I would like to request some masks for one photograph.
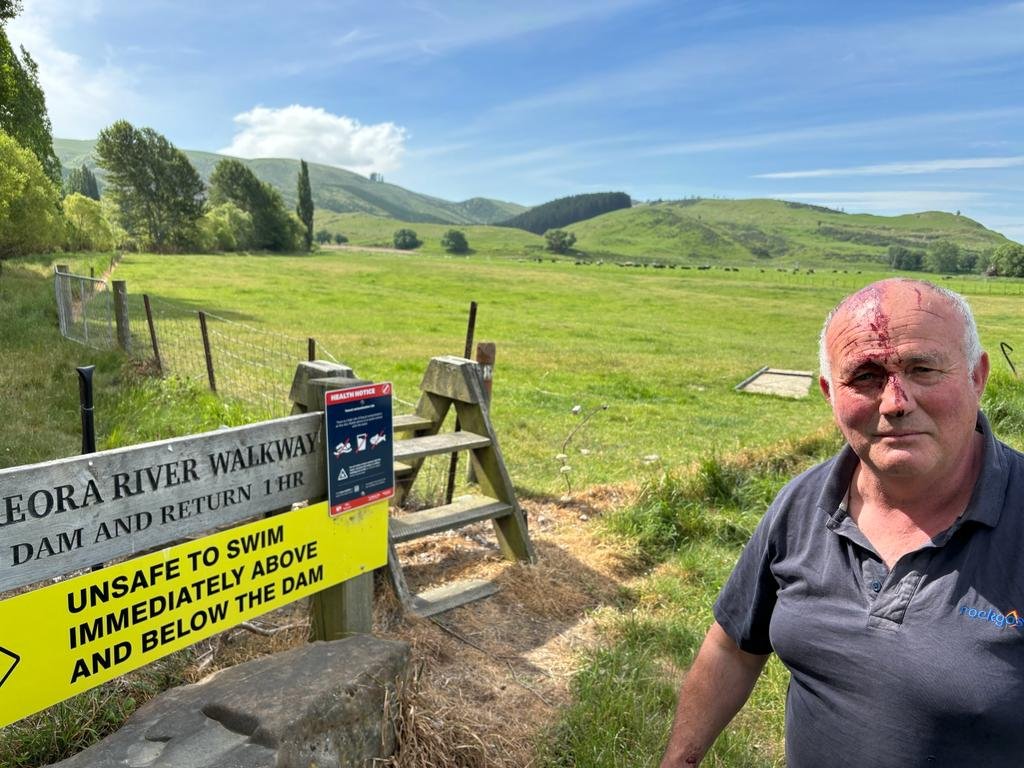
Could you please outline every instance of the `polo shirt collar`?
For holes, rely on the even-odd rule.
[[[976,429],[983,435],[983,447],[980,472],[971,497],[960,522],[970,521],[994,528],[999,522],[1009,480],[1009,471],[1007,459],[993,433],[985,415],[979,410]],[[847,515],[844,503],[855,470],[859,460],[850,446],[846,443],[834,459],[818,499],[817,506],[819,513],[823,514],[831,528],[838,526]]]

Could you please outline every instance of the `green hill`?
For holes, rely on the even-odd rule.
[[[308,163],[315,208],[327,211],[364,213],[412,222],[431,222],[443,224],[488,224],[507,219],[528,209],[524,205],[484,198],[473,198],[460,202],[453,202],[413,192],[393,184],[372,181],[358,174],[330,166]],[[273,185],[280,191],[288,207],[294,207],[296,200],[296,182],[300,162],[288,159],[240,159],[262,180]],[[62,164],[69,169],[85,164],[95,171],[102,190],[104,173],[96,169],[93,153],[95,141],[54,139],[54,149]],[[207,152],[183,150],[204,180],[208,180],[217,162],[225,156]]]
[[[966,217],[940,212],[928,212],[892,217],[844,213],[814,206],[775,200],[690,200],[644,204],[606,214],[565,227],[577,236],[576,253],[561,258],[689,266],[699,265],[773,268],[878,268],[885,262],[891,244],[924,251],[939,241],[955,242],[963,251],[980,255],[1008,241],[1005,237]],[[545,250],[544,237],[516,229],[497,226],[461,226],[475,254],[517,258],[555,258]],[[376,216],[317,211],[315,228],[346,235],[350,245],[391,248],[393,232],[402,225],[393,219]],[[448,225],[420,224],[413,227],[424,244],[420,252],[442,253],[439,242]]]
[[[942,240],[954,241],[964,251],[979,255],[1008,241],[1005,237],[964,216],[940,212],[926,212],[890,217],[861,214],[848,214],[818,206],[767,199],[741,200],[699,200],[639,204],[630,209],[615,211],[568,227],[577,237],[576,248],[595,258],[627,257],[634,260],[686,264],[781,266],[833,266],[879,264],[893,244],[923,251]]]

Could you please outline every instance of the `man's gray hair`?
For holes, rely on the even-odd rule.
[[[969,304],[961,294],[928,281],[905,278],[893,278],[894,281],[910,283],[922,286],[947,299],[960,315],[963,322],[963,332],[962,345],[968,364],[968,371],[973,373],[982,356],[982,349],[975,320]],[[831,389],[832,383],[826,340],[827,333],[833,318],[853,296],[860,294],[860,290],[845,297],[827,315],[819,337],[819,373],[828,383]]]

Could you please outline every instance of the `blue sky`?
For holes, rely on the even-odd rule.
[[[119,117],[154,128],[180,147],[250,156],[296,157],[384,175],[387,181],[453,201],[481,195],[532,205],[573,193],[621,189],[639,200],[694,196],[775,197],[887,215],[924,210],[960,211],[1019,241],[1024,237],[1024,2],[685,2],[681,0],[520,0],[516,3],[316,0],[276,3],[235,0],[24,0],[24,12],[8,25],[8,35],[37,58],[56,137],[89,138]]]

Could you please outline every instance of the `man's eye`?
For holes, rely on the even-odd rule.
[[[866,371],[855,374],[851,379],[853,383],[870,383],[876,381],[880,376],[875,372]]]

